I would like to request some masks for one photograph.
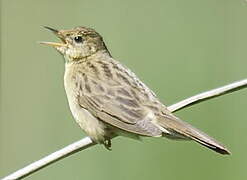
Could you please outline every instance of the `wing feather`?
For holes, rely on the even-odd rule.
[[[98,81],[94,78],[90,78],[88,75],[87,81],[80,81],[85,84],[81,85],[83,93],[78,94],[78,101],[81,106],[86,109],[95,116],[101,120],[111,125],[120,129],[141,135],[146,136],[159,136],[162,134],[161,130],[152,123],[148,113],[152,112],[138,101],[131,91],[131,87],[124,85],[118,84],[118,86],[109,86],[108,83],[104,83],[104,88],[98,88],[102,86],[102,82]],[[101,83],[101,85],[98,84]],[[87,90],[90,89],[90,91]]]

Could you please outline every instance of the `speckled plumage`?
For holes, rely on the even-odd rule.
[[[64,84],[71,111],[75,119],[80,126],[95,142],[102,143],[108,148],[111,146],[110,140],[114,137],[120,135],[124,135],[137,138],[141,136],[159,137],[164,136],[174,139],[191,139],[222,154],[228,154],[229,152],[225,147],[212,138],[187,123],[182,121],[176,117],[161,103],[153,92],[143,83],[139,80],[137,76],[126,67],[122,65],[111,56],[105,45],[101,36],[94,29],[83,27],[78,27],[71,30],[64,30],[58,31],[50,28],[62,41],[62,43],[56,43],[44,42],[42,43],[54,46],[65,58],[65,67]]]

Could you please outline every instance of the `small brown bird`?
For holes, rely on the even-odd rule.
[[[53,32],[61,41],[61,43],[49,42],[42,42],[40,43],[52,46],[64,56],[65,60],[65,67],[64,84],[71,112],[79,125],[93,141],[103,144],[109,149],[111,146],[111,139],[116,136],[121,135],[139,139],[141,136],[152,137],[165,137],[173,139],[193,140],[221,154],[230,154],[230,152],[221,144],[211,137],[176,117],[160,102],[156,96],[145,84],[140,81],[136,75],[127,68],[114,59],[109,52],[103,40],[102,36],[93,29],[85,27],[79,27],[69,30],[56,30],[49,27],[45,27]]]

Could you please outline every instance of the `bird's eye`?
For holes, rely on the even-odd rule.
[[[83,42],[83,38],[81,36],[78,36],[74,37],[75,42],[78,43],[82,43]]]

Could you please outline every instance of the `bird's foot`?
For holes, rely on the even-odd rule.
[[[111,151],[112,150],[111,147],[111,139],[108,139],[104,141],[103,144],[105,147],[107,149]]]

